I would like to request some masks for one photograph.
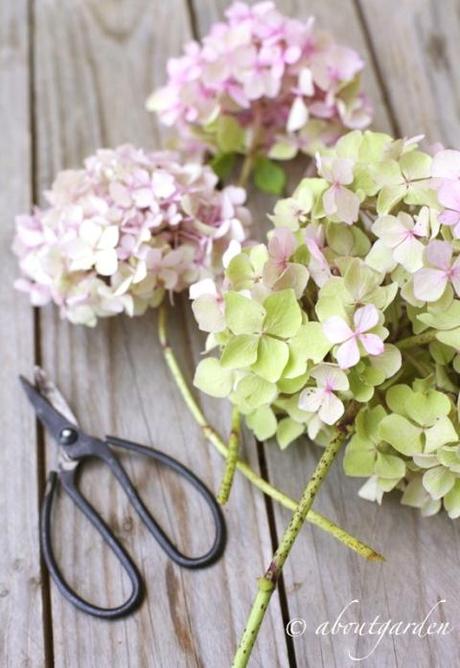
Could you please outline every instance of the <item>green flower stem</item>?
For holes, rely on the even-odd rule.
[[[255,155],[251,152],[244,157],[239,176],[238,181],[238,185],[243,188],[246,188],[254,165]]]
[[[337,435],[326,448],[294,511],[289,524],[274,554],[271,562],[263,577],[258,580],[258,590],[243,635],[232,664],[233,668],[243,668],[247,665],[256,639],[272,596],[284,565],[307,517],[317,493],[340,449],[348,437],[347,424],[353,421],[357,411],[357,407],[352,404],[351,409],[340,425],[340,429]]]
[[[204,436],[217,450],[226,459],[228,452],[228,448],[218,433],[208,424],[204,415],[192,394],[184,378],[167,338],[166,317],[166,309],[163,304],[159,309],[158,330],[160,342],[166,362],[186,405],[197,423],[200,427]],[[311,509],[308,513],[307,520],[330,534],[343,544],[357,553],[364,558],[371,561],[383,561],[384,557],[369,546],[355,538],[343,529],[327,518]],[[281,491],[262,478],[244,461],[237,459],[236,467],[253,485],[275,501],[290,510],[295,510],[297,506],[296,502]]]
[[[227,503],[233,482],[235,472],[238,459],[238,455],[240,440],[240,415],[239,410],[234,406],[232,410],[231,431],[228,443],[228,449],[226,459],[226,466],[223,478],[217,497],[218,502],[223,505]]]
[[[411,336],[401,340],[399,342],[395,342],[396,347],[402,350],[410,348],[427,344],[432,342],[436,340],[437,330],[430,329],[420,334]]]

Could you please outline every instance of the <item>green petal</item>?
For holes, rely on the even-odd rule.
[[[452,489],[455,483],[456,478],[454,474],[443,466],[439,466],[425,472],[423,476],[423,486],[434,500],[440,499]]]
[[[384,215],[390,213],[394,206],[402,200],[406,194],[407,190],[407,186],[403,185],[390,185],[382,188],[382,189],[379,193],[377,200],[377,213],[380,215]]]
[[[290,354],[289,361],[284,371],[284,377],[293,378],[305,372],[307,361],[310,360],[316,364],[322,361],[332,347],[331,343],[324,334],[321,323],[311,321],[302,325],[297,333],[289,342]]]
[[[266,298],[263,304],[266,311],[266,317],[264,323],[264,332],[269,334],[287,339],[295,335],[299,329],[302,323],[302,314],[294,292],[291,288],[274,293]]]
[[[406,409],[406,405],[410,400],[412,396],[412,390],[408,385],[402,384],[398,384],[388,389],[385,396],[386,402],[390,410],[401,415],[407,415]]]
[[[234,393],[236,399],[243,403],[244,407],[249,411],[254,410],[265,404],[268,405],[272,403],[277,395],[277,389],[275,385],[256,375],[250,374],[241,379],[238,384]]]
[[[451,519],[457,519],[460,515],[460,481],[458,478],[450,491],[445,495],[444,500],[444,506],[448,514]]]
[[[394,414],[390,414],[385,417],[380,424],[379,431],[380,438],[393,446],[397,451],[409,456],[417,453],[421,453],[423,449],[421,436],[422,430],[414,425],[405,418],[400,415]]]
[[[425,393],[421,392],[412,392],[412,396],[405,406],[407,415],[410,418],[420,425],[427,427],[433,426],[440,417],[448,415],[451,409],[451,404],[449,398],[444,394],[435,390],[431,390]]]
[[[281,376],[289,358],[289,349],[287,343],[280,341],[269,336],[263,335],[260,339],[257,352],[257,359],[252,366],[252,370],[258,375],[269,381],[274,383],[278,381]]]
[[[426,442],[425,445],[425,452],[433,452],[444,445],[457,442],[459,438],[453,425],[449,418],[445,416],[441,416],[435,423],[434,425],[425,431]]]
[[[378,452],[375,467],[375,474],[383,478],[396,479],[400,480],[405,474],[406,468],[406,464],[401,458],[394,455],[382,453]]]
[[[253,334],[262,332],[262,327],[266,312],[264,308],[260,304],[253,300],[234,292],[229,292],[224,295],[225,305],[225,316],[227,325],[232,332],[237,335],[244,334]]]
[[[380,423],[386,415],[385,409],[380,405],[370,408],[362,409],[358,414],[355,422],[356,428],[356,433],[363,439],[369,439],[376,443],[379,441],[379,427]]]
[[[374,468],[376,457],[376,452],[374,444],[356,435],[352,437],[346,449],[343,464],[344,470],[347,475],[354,477],[360,477],[371,476],[374,472]]]
[[[262,406],[247,416],[246,417],[246,422],[248,426],[253,432],[255,436],[259,441],[263,441],[275,435],[277,428],[277,421],[273,410],[268,406]]]
[[[279,445],[281,449],[284,449],[304,432],[305,427],[297,422],[288,417],[286,417],[279,422],[276,434],[277,440]]]
[[[233,369],[239,368],[243,369],[249,366],[255,362],[257,358],[257,352],[259,341],[259,337],[254,335],[240,335],[232,338],[226,345],[221,358],[221,364],[224,368]]]
[[[202,391],[214,397],[221,398],[227,397],[231,393],[233,382],[233,372],[222,368],[218,360],[214,358],[208,358],[203,360],[199,363],[194,376],[194,385]]]
[[[309,375],[308,373],[304,373],[298,376],[291,378],[292,377],[287,378],[285,377],[286,369],[283,373],[283,378],[280,379],[277,384],[280,392],[286,394],[292,394],[301,390],[305,386],[308,379]]]
[[[460,348],[460,327],[450,330],[437,332],[436,337],[437,340],[453,348],[458,351]]]
[[[431,166],[432,160],[431,156],[426,153],[417,150],[413,150],[402,155],[399,161],[400,168],[406,179],[411,181],[414,180],[423,179],[431,177]]]
[[[250,259],[246,253],[242,253],[232,258],[226,270],[226,275],[232,286],[237,291],[251,287],[254,281],[254,274]]]

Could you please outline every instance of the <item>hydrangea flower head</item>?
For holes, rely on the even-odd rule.
[[[228,262],[220,295],[220,322],[206,321],[204,306],[197,297],[193,306],[201,328],[209,332],[207,351],[218,351],[198,364],[194,383],[210,395],[228,397],[246,418],[246,422],[260,440],[274,436],[283,449],[304,433],[321,446],[331,441],[348,409],[358,413],[351,431],[344,462],[346,474],[368,478],[360,492],[361,497],[379,502],[388,491],[400,489],[402,503],[419,508],[425,516],[444,508],[452,518],[460,517],[460,244],[456,229],[456,197],[460,182],[460,152],[440,148],[432,155],[419,149],[416,140],[395,140],[383,133],[353,131],[317,157],[318,176],[303,179],[291,197],[276,203],[267,244],[245,248]],[[236,331],[233,322],[252,322],[251,331]]]
[[[312,18],[304,22],[283,16],[271,2],[260,2],[250,7],[243,2],[235,2],[225,12],[226,20],[214,24],[201,43],[194,42],[186,46],[183,56],[169,60],[167,84],[149,97],[147,107],[157,112],[164,125],[176,127],[191,148],[218,154],[258,152],[275,159],[291,159],[299,150],[312,155],[321,145],[333,143],[347,128],[364,128],[371,121],[371,107],[360,88],[360,75],[364,65],[363,60],[353,49],[337,44],[330,35],[316,29]]]
[[[229,187],[220,191],[216,189],[217,178],[209,167],[192,164],[182,164],[174,154],[162,152],[150,153],[126,144],[114,150],[101,150],[86,160],[83,169],[62,171],[46,194],[47,206],[17,217],[14,250],[18,257],[22,274],[15,286],[29,294],[33,305],[40,306],[52,301],[59,305],[62,316],[75,323],[94,325],[98,318],[124,312],[130,315],[141,315],[149,306],[158,306],[166,293],[179,292],[198,279],[212,276],[222,271],[222,255],[232,240],[244,241],[250,213],[243,207],[245,192],[241,188]]]

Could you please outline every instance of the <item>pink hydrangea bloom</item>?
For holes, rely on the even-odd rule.
[[[414,275],[414,293],[418,300],[430,302],[438,300],[444,292],[448,284],[451,283],[457,295],[460,295],[460,257],[453,259],[453,247],[448,241],[432,240],[425,249],[425,255],[426,263],[430,266],[419,269]]]
[[[17,217],[14,250],[19,258],[22,275],[15,286],[29,293],[32,303],[40,306],[52,301],[60,306],[62,316],[73,322],[94,325],[98,318],[124,312],[133,315],[142,314],[150,306],[158,306],[166,292],[177,292],[189,287],[194,281],[222,272],[222,256],[231,240],[243,241],[246,235],[245,228],[250,221],[248,211],[243,207],[245,192],[241,188],[229,187],[220,191],[216,189],[217,178],[209,167],[193,164],[182,164],[175,154],[162,152],[150,153],[126,144],[114,150],[100,150],[86,161],[83,169],[62,171],[46,195],[48,206]]]
[[[305,22],[281,15],[272,2],[260,2],[250,7],[237,1],[226,10],[226,21],[215,23],[201,42],[186,45],[183,56],[169,60],[167,84],[149,97],[147,107],[157,112],[165,125],[174,127],[196,148],[216,150],[215,125],[218,119],[230,114],[244,130],[244,147],[246,151],[253,144],[255,133],[258,146],[265,152],[273,152],[272,157],[293,157],[298,149],[308,153],[315,152],[320,142],[333,143],[345,128],[364,128],[371,121],[371,108],[367,99],[355,84],[364,64],[360,56],[352,49],[336,44],[330,35],[315,29],[312,17]]]

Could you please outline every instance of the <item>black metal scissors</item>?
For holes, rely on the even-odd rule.
[[[108,526],[79,490],[77,483],[77,471],[87,458],[98,458],[108,465],[127,495],[130,502],[152,535],[171,560],[183,567],[191,569],[203,568],[212,564],[220,557],[225,547],[226,535],[224,519],[220,508],[211,492],[193,472],[173,458],[155,449],[118,438],[109,436],[102,440],[84,433],[77,425],[77,421],[61,394],[38,367],[35,373],[35,386],[21,375],[20,380],[39,420],[57,443],[59,450],[57,468],[49,473],[40,519],[40,544],[44,560],[51,576],[62,595],[79,609],[91,615],[106,619],[116,619],[131,613],[141,602],[144,589],[142,577],[133,561]],[[132,585],[132,592],[124,604],[113,608],[101,608],[86,601],[71,589],[61,573],[54,556],[51,537],[51,515],[54,495],[59,484],[96,529],[112,550],[126,572]],[[112,445],[150,458],[170,468],[188,481],[201,495],[209,506],[215,527],[215,535],[213,545],[207,553],[195,558],[184,555],[174,545],[147,509],[113,450]]]

